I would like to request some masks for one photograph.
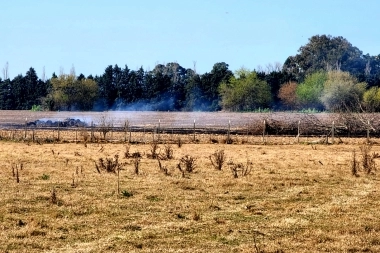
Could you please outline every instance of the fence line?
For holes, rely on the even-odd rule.
[[[92,121],[90,126],[86,127],[62,127],[58,122],[57,126],[29,126],[27,125],[4,128],[0,130],[0,136],[2,139],[15,140],[25,140],[35,142],[97,142],[101,141],[135,143],[168,142],[175,142],[179,140],[197,143],[201,142],[220,143],[266,143],[274,140],[280,137],[291,137],[295,140],[287,142],[295,143],[302,143],[301,136],[304,142],[310,142],[310,138],[319,138],[321,143],[330,143],[334,144],[336,138],[344,137],[345,134],[344,129],[337,127],[336,121],[332,121],[331,125],[313,125],[308,122],[303,122],[299,121],[285,126],[278,123],[265,120],[261,121],[249,122],[241,126],[232,126],[230,119],[226,125],[197,125],[195,119],[192,125],[180,124],[165,124],[159,120],[157,125],[147,125],[133,126],[127,120],[122,126],[102,125],[95,125]],[[366,129],[359,129],[359,131],[349,133],[348,136],[357,137],[366,137],[367,141],[370,141],[370,131],[374,138],[376,133],[368,120]]]

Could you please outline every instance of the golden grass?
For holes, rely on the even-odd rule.
[[[163,165],[169,168],[169,176],[159,170],[157,160],[149,159],[150,145],[132,145],[129,151],[143,154],[140,165],[139,175],[136,175],[132,159],[124,158],[125,144],[70,144],[43,144],[4,142],[0,143],[0,252],[312,252],[331,251],[335,252],[380,251],[379,194],[379,181],[378,170],[368,175],[359,170],[359,177],[352,176],[350,166],[353,150],[359,151],[359,144],[321,145],[237,145],[215,144],[185,144],[180,148],[174,145],[174,160],[161,161]],[[209,159],[210,155],[222,148],[230,161],[245,163],[248,157],[253,163],[252,172],[246,177],[234,178],[226,164],[221,171],[214,169]],[[114,157],[118,153],[120,162],[125,164],[120,172],[120,194],[117,193],[117,175],[103,172],[99,175],[93,162],[101,158]],[[183,174],[175,166],[185,154],[197,158],[196,172]],[[20,183],[16,183],[11,168],[23,164],[19,172]],[[372,151],[379,152],[380,146],[374,146]],[[56,195],[56,201],[52,201],[53,188]]]

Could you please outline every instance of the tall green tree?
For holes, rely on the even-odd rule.
[[[378,87],[371,87],[371,88],[365,91],[363,95],[363,103],[364,107],[367,112],[380,112],[380,88]]]
[[[65,110],[88,110],[92,109],[98,94],[98,87],[95,81],[90,79],[83,79],[79,80],[72,74],[61,74],[60,76],[51,79],[52,88],[50,96],[51,96],[54,104],[54,109]]]
[[[324,88],[322,93],[321,100],[325,107],[330,111],[336,112],[340,112],[355,111],[360,112],[360,107],[367,84],[365,83],[359,83],[358,80],[347,72],[337,71],[330,71],[327,75],[327,79],[324,85]]]
[[[297,82],[302,82],[305,76],[321,70],[327,71],[336,70],[340,70],[348,72],[356,76],[363,72],[366,63],[362,56],[362,52],[341,36],[335,37],[328,35],[315,35],[310,38],[308,43],[300,48],[295,56],[288,57],[284,64],[283,68],[289,73],[294,74],[297,78]]]
[[[271,90],[269,85],[265,81],[258,79],[256,71],[250,71],[243,68],[236,71],[235,76],[231,77],[229,81],[222,83],[219,90],[222,98],[221,101],[222,108],[225,110],[234,111],[251,111],[260,108],[266,108],[270,107],[272,100]]]
[[[14,97],[12,91],[12,84],[10,79],[9,78],[2,81],[0,77],[0,109],[3,110],[9,110],[14,109]]]
[[[322,93],[324,88],[324,85],[327,80],[327,73],[323,71],[318,71],[314,73],[309,75],[308,75],[302,83],[297,86],[296,93],[298,102],[301,108],[312,108],[320,110],[324,110],[324,106],[321,100]]]
[[[112,65],[109,65],[105,70],[105,71],[102,76],[98,77],[97,80],[96,79],[99,89],[99,96],[100,100],[98,105],[99,109],[106,110],[110,109],[113,107],[118,96],[116,80],[115,81],[114,69]],[[116,68],[118,68],[117,66],[116,64]]]

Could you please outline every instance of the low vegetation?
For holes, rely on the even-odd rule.
[[[135,144],[89,143],[85,146],[75,143],[29,143],[2,141],[0,147],[0,242],[0,252],[322,252],[380,252],[380,227],[377,216],[380,200],[379,194],[378,155],[380,147],[376,138],[369,144],[357,139],[343,139],[340,145],[304,144],[283,145],[209,144],[199,144],[187,143],[181,147],[165,144],[157,144],[154,160],[152,144]]]

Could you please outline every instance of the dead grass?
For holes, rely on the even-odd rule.
[[[130,145],[128,152],[143,154],[139,163],[139,174],[135,173],[135,165],[125,155],[126,149],[125,144],[87,143],[87,147],[76,143],[56,144],[33,144],[6,142],[0,142],[0,252],[318,252],[322,251],[345,252],[365,251],[380,252],[380,225],[378,221],[380,201],[378,172],[374,170],[369,174],[359,171],[359,177],[353,177],[351,169],[352,151],[360,152],[361,141],[352,140],[351,144],[322,145],[266,145],[187,144],[179,148],[173,146],[173,159],[165,160],[165,167],[172,168],[170,173],[162,173],[158,167],[156,159],[148,159],[146,154],[151,154],[151,144]],[[246,164],[248,155],[252,164],[252,172],[243,177],[233,178],[230,170],[215,170],[209,156],[222,149],[234,163]],[[113,173],[98,173],[93,163],[101,157],[113,157],[119,155],[119,162],[127,164],[120,171],[120,179]],[[179,170],[175,169],[181,158],[190,154],[196,161],[196,169],[184,178]],[[12,164],[23,164],[17,184],[12,171]],[[380,146],[373,144],[370,152],[380,152]],[[76,179],[73,187],[73,174]]]

